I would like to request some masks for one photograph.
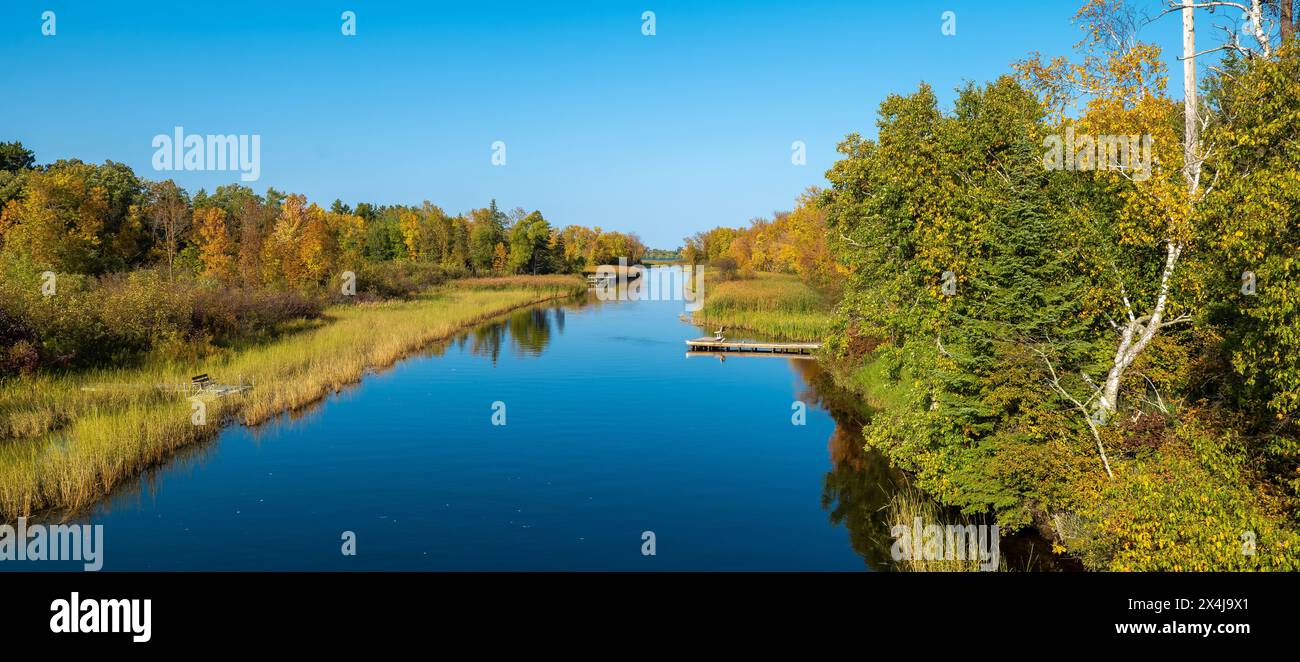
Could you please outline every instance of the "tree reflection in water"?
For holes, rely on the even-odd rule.
[[[863,427],[870,419],[871,409],[857,397],[838,387],[816,361],[792,360],[792,364],[807,386],[797,396],[806,403],[819,406],[830,413],[837,424],[827,444],[832,468],[824,477],[821,506],[828,511],[831,524],[844,526],[849,534],[851,546],[870,568],[884,570],[891,566],[890,549],[892,542],[889,531],[893,523],[888,521],[890,500],[906,479],[902,473],[890,467],[889,462],[879,452],[864,450]]]
[[[894,541],[889,531],[895,523],[890,521],[889,504],[895,493],[907,485],[907,475],[891,467],[886,457],[877,451],[864,450],[863,426],[871,420],[872,410],[856,396],[835,385],[832,378],[816,361],[792,360],[792,364],[807,386],[798,395],[805,403],[818,405],[830,413],[837,425],[827,444],[832,467],[823,480],[822,506],[833,525],[844,525],[849,534],[851,546],[873,570],[891,570],[894,563],[889,551]],[[1050,551],[1050,543],[1035,531],[1027,529],[1012,535],[1003,535],[999,548],[1008,568],[1018,570],[1053,571],[1082,569],[1075,560],[1055,556]],[[951,515],[957,521],[958,512],[951,508],[941,508]],[[989,523],[978,517],[971,517],[972,523]]]
[[[507,339],[515,355],[522,357],[534,357],[542,354],[552,340],[552,332],[564,333],[564,308],[557,306],[552,308],[536,307],[519,310],[497,322],[479,326],[462,337],[461,342],[468,338],[470,351],[473,355],[489,358],[495,366]]]

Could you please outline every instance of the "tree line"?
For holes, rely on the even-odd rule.
[[[203,352],[212,346],[265,337],[291,321],[318,318],[326,303],[407,297],[461,276],[572,273],[623,257],[638,263],[646,248],[635,235],[578,226],[554,227],[539,211],[501,210],[495,202],[454,216],[428,201],[420,205],[345,204],[337,199],[326,209],[302,196],[270,189],[261,194],[236,183],[190,193],[172,181],[148,181],[123,164],[111,161],[96,165],[72,159],[41,165],[20,142],[0,143],[0,377],[48,369],[117,365],[161,350],[174,358]]]
[[[440,266],[451,273],[480,275],[569,273],[625,257],[638,262],[646,249],[636,235],[579,226],[555,227],[538,211],[500,210],[495,202],[456,216],[427,201],[420,205],[379,205],[363,202],[353,207],[337,200],[326,209],[302,196],[269,189],[263,195],[236,183],[190,194],[172,181],[150,182],[139,177],[126,165],[110,161],[98,166],[70,159],[36,166],[34,154],[17,142],[0,145],[0,258],[28,261],[35,268],[73,274],[102,274],[162,265],[170,275],[185,274],[211,279],[226,285],[299,289],[325,285],[343,270],[359,270],[365,264],[397,262]]]

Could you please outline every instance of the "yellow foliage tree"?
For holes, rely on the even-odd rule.
[[[90,184],[86,176],[76,169],[55,169],[48,172],[29,173],[23,199],[9,202],[3,214],[3,221],[5,249],[27,255],[37,266],[63,272],[89,273],[96,270],[102,254],[102,236],[109,210],[104,189]]]
[[[1167,78],[1159,47],[1138,41],[1131,13],[1122,0],[1087,0],[1077,15],[1088,33],[1081,43],[1082,61],[1073,63],[1060,56],[1047,62],[1037,53],[1015,67],[1059,120],[1061,132],[1053,145],[1061,159],[1044,158],[1044,166],[1091,171],[1117,193],[1118,209],[1083,213],[1076,244],[1092,248],[1088,263],[1096,284],[1088,302],[1109,318],[1118,338],[1110,368],[1087,395],[1077,396],[1066,391],[1054,377],[1054,387],[1084,415],[1100,449],[1100,426],[1117,411],[1124,375],[1163,328],[1192,318],[1176,295],[1180,258],[1195,238],[1195,213],[1201,194],[1199,184],[1200,162],[1195,75],[1194,10],[1191,3],[1183,4],[1184,84],[1184,136],[1177,133],[1178,105],[1166,95]],[[1070,108],[1082,100],[1084,111],[1076,121],[1066,116]]]
[[[492,267],[495,272],[500,273],[504,272],[508,263],[508,252],[503,242],[498,242],[495,246]]]
[[[426,252],[425,248],[427,241],[427,231],[418,214],[410,210],[405,210],[400,214],[399,225],[406,250],[406,258],[413,260],[418,260],[423,258]]]
[[[203,266],[203,275],[216,279],[225,284],[229,284],[233,277],[234,255],[234,245],[229,236],[226,220],[227,215],[224,209],[213,207],[195,209],[193,216],[197,234],[200,260]]]
[[[307,223],[306,198],[301,195],[289,195],[281,205],[280,212],[270,233],[262,244],[262,262],[263,280],[269,283],[278,281],[292,286],[303,282],[305,270],[298,244]]]
[[[320,284],[331,278],[336,268],[338,253],[338,244],[334,232],[326,218],[326,212],[314,203],[305,210],[305,221],[302,226],[302,233],[298,245],[298,257],[301,268],[296,281],[290,281],[293,285],[301,287],[313,284]]]
[[[326,220],[332,233],[336,237],[338,250],[337,257],[340,268],[354,270],[358,268],[364,259],[365,225],[364,219],[358,215],[347,213],[331,213],[326,213]]]

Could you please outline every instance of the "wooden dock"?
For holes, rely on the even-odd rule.
[[[815,356],[810,354],[782,353],[776,353],[764,351],[686,351],[686,358],[692,358],[707,357],[725,361],[727,357],[741,356],[745,359],[755,359],[764,358],[794,360],[815,360]]]
[[[812,358],[811,354],[820,348],[820,343],[745,342],[709,337],[704,337],[685,341],[688,347],[687,356],[716,355],[778,356],[788,358]]]

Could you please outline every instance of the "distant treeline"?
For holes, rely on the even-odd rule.
[[[756,272],[765,272],[793,274],[819,290],[834,295],[841,291],[844,279],[851,269],[849,264],[836,261],[828,246],[826,216],[818,204],[819,191],[813,187],[800,197],[795,210],[776,212],[771,219],[756,218],[750,221],[749,226],[740,228],[718,227],[687,237],[682,251],[683,259],[694,264],[707,263],[715,267],[723,278],[750,277]]]
[[[262,196],[245,186],[232,184],[190,194],[171,181],[151,182],[138,177],[128,166],[110,161],[98,166],[68,159],[37,167],[33,153],[18,143],[0,143],[0,240],[4,259],[27,259],[33,267],[61,273],[99,274],[164,264],[171,274],[184,273],[211,278],[227,285],[301,287],[324,284],[344,270],[359,270],[364,263],[403,262],[437,265],[452,272],[477,275],[569,272],[622,257],[637,262],[646,250],[637,236],[578,226],[555,227],[538,211],[500,210],[495,203],[456,216],[427,201],[418,206],[359,203],[354,208],[336,199],[326,210],[302,196],[269,189]]]
[[[647,260],[662,261],[678,261],[682,259],[682,250],[680,248],[671,250],[665,249],[648,249],[645,253],[643,259]]]

